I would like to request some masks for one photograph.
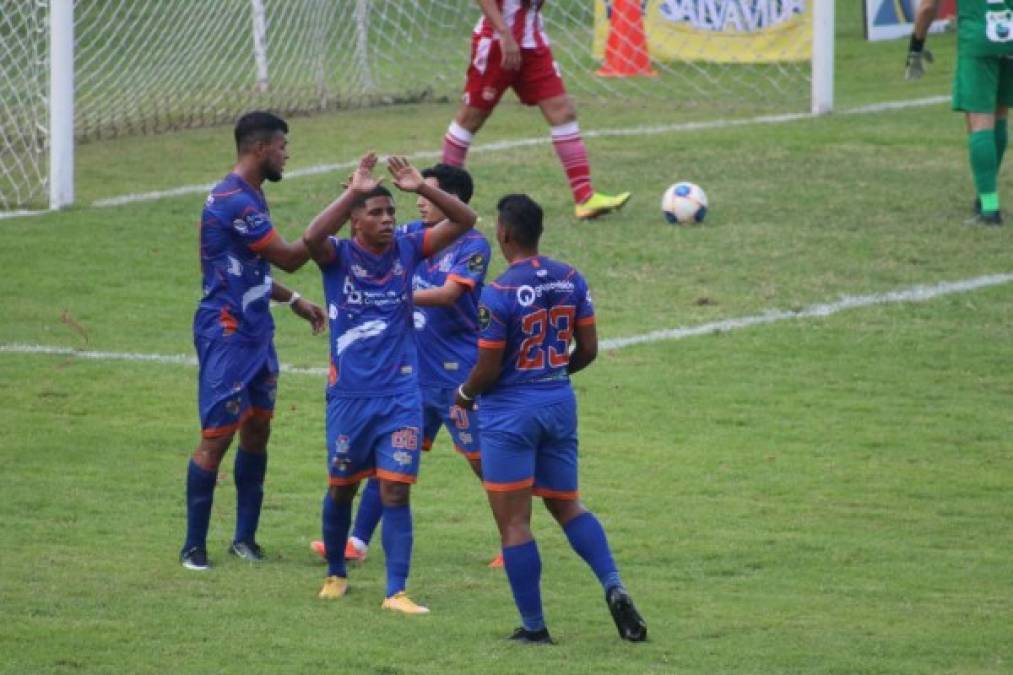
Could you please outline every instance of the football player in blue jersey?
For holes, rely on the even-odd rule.
[[[279,365],[273,344],[274,323],[269,308],[270,299],[285,304],[311,325],[315,334],[324,330],[324,310],[272,279],[272,264],[292,273],[310,258],[304,242],[287,243],[274,228],[262,188],[263,181],[280,181],[287,158],[287,122],[268,112],[256,111],[239,118],[234,130],[238,159],[231,173],[215,186],[205,202],[200,225],[200,253],[204,292],[194,317],[193,330],[199,365],[198,403],[202,431],[200,442],[189,463],[186,485],[187,533],[179,558],[184,567],[194,570],[208,569],[206,538],[219,466],[237,431],[240,439],[233,472],[237,495],[236,527],[230,553],[250,561],[260,561],[264,554],[255,539],[262,504],[270,421],[273,414]]]
[[[322,534],[329,568],[319,598],[338,599],[347,592],[347,571],[344,551],[351,520],[351,504],[361,479],[378,477],[383,519],[382,540],[387,566],[387,588],[383,608],[407,614],[425,614],[428,609],[415,603],[405,593],[413,543],[412,518],[409,503],[410,487],[417,475],[421,445],[422,411],[413,320],[412,281],[417,266],[467,233],[477,220],[474,211],[461,200],[425,181],[419,171],[401,156],[388,158],[388,167],[399,190],[414,192],[435,204],[447,217],[437,225],[412,232],[399,232],[395,227],[395,206],[391,195],[372,174],[378,158],[371,152],[362,158],[343,195],[308,226],[303,238],[310,253],[321,269],[329,319],[331,360],[327,391],[326,436],[328,455],[329,487],[322,504]],[[353,238],[340,240],[333,236],[349,220]]]
[[[442,425],[447,429],[456,450],[466,458],[476,476],[481,479],[479,434],[476,414],[455,406],[455,394],[462,375],[470,370],[475,361],[477,333],[477,306],[491,254],[489,243],[479,231],[471,230],[446,249],[427,259],[416,269],[413,281],[415,311],[414,317],[419,358],[419,379],[422,395],[423,417],[423,451],[430,449]],[[365,560],[370,540],[381,518],[382,510],[377,479],[371,478],[362,491],[352,530],[345,551],[346,561]],[[464,203],[469,203],[473,193],[473,181],[465,169],[444,164],[438,164],[421,171],[425,182],[457,197]],[[400,226],[402,232],[417,232],[436,225],[447,217],[437,205],[420,195],[416,202],[421,218]],[[312,542],[313,549],[324,558],[327,551],[321,540]],[[502,568],[502,557],[497,555],[489,565]]]
[[[524,643],[552,643],[544,620],[540,592],[541,559],[530,527],[532,495],[540,496],[576,551],[597,575],[621,638],[632,641],[646,640],[646,625],[622,583],[602,525],[579,499],[577,475],[578,442],[576,401],[569,377],[587,366],[596,358],[597,340],[593,306],[586,281],[574,267],[539,254],[538,244],[543,228],[541,207],[526,195],[507,195],[498,202],[497,242],[510,267],[483,290],[479,310],[480,329],[477,362],[457,392],[457,405],[471,410],[478,398],[481,404],[482,462],[483,481],[501,537],[505,570],[523,624],[509,637]]]

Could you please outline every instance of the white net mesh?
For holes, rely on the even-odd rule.
[[[262,107],[286,114],[415,101],[458,101],[468,60],[470,33],[480,14],[473,0],[75,0],[75,128],[78,141],[128,134],[143,134],[232,122],[243,111]],[[569,91],[584,105],[664,101],[664,110],[806,110],[809,96],[809,45],[806,31],[783,31],[777,22],[807,24],[809,0],[548,0],[543,9],[545,27]],[[46,0],[0,0],[0,104],[6,121],[0,141],[5,161],[0,169],[0,205],[5,209],[40,198],[45,180]],[[741,31],[774,25],[774,39],[763,42],[724,41],[716,27]],[[621,76],[601,77],[600,69]]]
[[[44,203],[47,191],[48,165],[48,118],[47,107],[48,85],[48,59],[47,55],[48,15],[45,1],[3,0],[0,4],[0,212]]]

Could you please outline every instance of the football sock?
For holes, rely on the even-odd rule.
[[[550,128],[553,146],[567,176],[575,204],[581,204],[589,199],[593,194],[587,150],[581,136],[578,123],[575,121]]]
[[[191,459],[188,468],[186,488],[187,510],[187,530],[184,550],[194,547],[205,548],[214,491],[217,480],[217,472],[203,469]]]
[[[347,571],[344,553],[345,545],[351,520],[351,502],[335,503],[328,493],[325,493],[322,509],[322,533],[328,567],[328,576],[334,576],[347,577]]]
[[[516,605],[520,614],[523,627],[530,631],[542,630],[545,626],[540,593],[541,562],[536,542],[532,540],[524,544],[502,548],[505,569]]]
[[[995,124],[995,134],[996,160],[997,172],[1001,167],[1004,155],[1008,142],[1008,123],[1006,118],[997,118]]]
[[[970,163],[976,191],[981,201],[981,209],[983,213],[993,212],[999,210],[999,201],[997,191],[997,162],[996,135],[994,129],[988,129],[970,133],[968,137],[968,143]]]
[[[442,151],[442,163],[447,164],[452,166],[463,167],[465,163],[467,154],[475,134],[460,126],[456,121],[452,121],[449,126],[447,132],[444,137]]]
[[[569,521],[563,528],[571,546],[592,569],[605,590],[621,584],[621,580],[608,543],[604,529],[599,520],[590,512],[586,512]]]
[[[236,454],[234,466],[234,477],[237,499],[237,514],[234,541],[254,543],[263,500],[263,487],[267,461],[267,453],[251,453],[239,448]]]
[[[361,495],[351,535],[364,543],[368,544],[383,514],[383,507],[380,496],[379,480],[372,478],[367,481]]]
[[[387,586],[386,597],[405,590],[410,567],[413,543],[413,526],[410,506],[385,506],[383,508],[383,525],[381,537],[386,560]]]

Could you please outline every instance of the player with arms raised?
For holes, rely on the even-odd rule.
[[[551,639],[544,620],[540,594],[541,559],[530,527],[532,495],[541,496],[573,547],[595,573],[604,588],[606,601],[622,638],[632,641],[646,640],[646,626],[623,585],[601,523],[579,500],[577,468],[578,445],[576,400],[568,377],[590,364],[597,355],[597,341],[593,308],[586,281],[574,267],[539,254],[538,245],[543,228],[541,207],[525,195],[507,195],[498,202],[497,241],[510,267],[483,290],[479,311],[480,333],[477,363],[458,390],[457,404],[472,409],[478,397],[481,403],[482,459],[483,481],[501,537],[506,574],[523,624],[510,638],[524,643],[550,643]]]
[[[415,192],[436,204],[447,217],[439,224],[421,231],[402,233],[395,231],[395,207],[390,193],[371,175],[377,159],[372,152],[363,157],[344,194],[307,228],[303,240],[321,269],[330,322],[331,359],[327,393],[326,438],[328,453],[329,487],[322,506],[322,532],[329,569],[319,598],[338,599],[348,590],[345,545],[351,519],[351,504],[361,479],[378,476],[383,510],[383,541],[387,570],[387,588],[383,608],[407,614],[428,614],[428,609],[413,602],[405,593],[413,543],[412,518],[409,503],[410,487],[418,473],[422,415],[413,319],[412,282],[414,271],[423,260],[453,243],[473,227],[477,216],[464,202],[424,181],[420,173],[405,158],[391,157],[387,165],[399,190]],[[332,236],[350,219],[354,238],[341,240]]]
[[[423,450],[430,450],[441,426],[446,427],[456,450],[467,459],[474,473],[481,479],[478,424],[475,414],[455,405],[455,392],[461,378],[475,364],[478,303],[491,253],[489,243],[479,231],[471,230],[450,246],[427,259],[417,268],[413,279],[416,335],[419,357],[419,379],[422,395],[423,417]],[[346,560],[364,560],[374,531],[380,520],[382,512],[378,480],[369,479],[362,492],[352,531],[345,550]],[[470,202],[473,192],[473,181],[465,169],[438,163],[421,171],[425,182],[457,197],[466,204]],[[401,226],[400,231],[407,233],[420,232],[437,225],[447,217],[439,207],[420,194],[417,203],[421,218]],[[311,545],[321,556],[326,557],[323,542],[315,541]],[[498,555],[489,566],[502,567],[502,559]]]

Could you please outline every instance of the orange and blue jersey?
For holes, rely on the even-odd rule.
[[[479,347],[502,348],[504,353],[501,373],[495,385],[482,395],[483,414],[488,407],[515,406],[528,407],[565,398],[570,394],[570,384],[567,369],[570,345],[576,326],[594,322],[594,309],[586,281],[578,271],[570,265],[541,255],[515,262],[493,282],[483,289],[479,311]]]
[[[263,194],[234,173],[230,173],[213,188],[204,205],[200,226],[200,253],[203,293],[194,318],[194,336],[213,338],[234,336],[246,342],[269,342],[273,336],[274,325],[269,306],[272,289],[271,265],[259,253],[278,234],[271,221],[268,207]]]
[[[517,261],[483,290],[479,314],[480,325],[479,348],[503,348],[502,368],[497,382],[480,396],[481,455],[483,483],[488,492],[506,492],[530,488],[535,495],[560,499],[575,499],[579,496],[577,464],[578,447],[576,399],[567,374],[570,346],[576,326],[595,322],[593,306],[586,282],[574,267],[542,256]]]
[[[429,307],[417,306],[414,311],[415,333],[419,356],[419,380],[423,387],[456,388],[474,365],[477,353],[476,339],[478,330],[478,306],[491,254],[490,244],[480,232],[471,230],[448,247],[424,260],[416,269],[413,280],[413,291],[442,287],[449,279],[467,288],[450,307]],[[422,233],[427,227],[422,221],[414,221],[401,227],[404,233]]]
[[[418,393],[418,361],[413,328],[412,278],[418,264],[425,258],[426,231],[413,233],[398,232],[386,252],[374,254],[350,239],[329,238],[332,258],[321,266],[330,330],[330,373],[328,383],[328,398],[364,398],[396,395],[405,392]]]

